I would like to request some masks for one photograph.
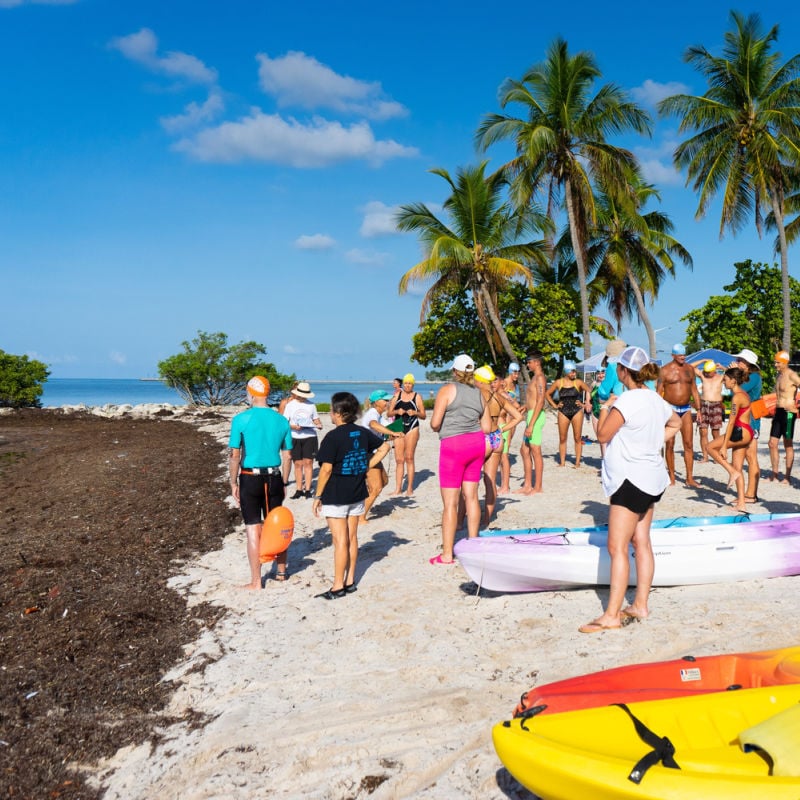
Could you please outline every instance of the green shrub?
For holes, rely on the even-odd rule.
[[[0,351],[0,407],[39,407],[44,384],[50,374],[45,364],[39,361],[30,359],[26,356],[17,356]]]

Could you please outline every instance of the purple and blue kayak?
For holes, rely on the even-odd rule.
[[[764,514],[701,518],[683,518],[655,521],[650,532],[656,564],[653,586],[668,586],[719,583],[800,574],[800,514]],[[593,526],[586,528],[526,529],[515,531],[483,531],[479,537],[459,541],[454,549],[456,557],[471,579],[484,589],[503,592],[529,592],[571,589],[608,585],[610,578],[610,558],[607,551],[607,526]],[[636,584],[635,564],[631,548],[629,585]]]

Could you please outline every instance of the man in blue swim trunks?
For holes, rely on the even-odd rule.
[[[686,362],[686,351],[683,344],[677,342],[672,349],[672,360],[661,368],[657,386],[657,391],[672,407],[681,419],[681,435],[683,444],[687,486],[699,488],[699,484],[693,478],[694,453],[693,448],[693,420],[691,410],[693,406],[699,414],[700,410],[699,392],[696,385],[694,368]],[[671,485],[675,485],[675,467],[674,438],[665,443],[665,457]]]

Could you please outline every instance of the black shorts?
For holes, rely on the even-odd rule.
[[[262,523],[269,510],[282,505],[285,495],[284,483],[281,475],[279,473],[263,475],[239,474],[240,507],[245,525],[257,525]]]
[[[291,452],[291,457],[293,461],[305,460],[307,459],[312,460],[316,457],[318,446],[318,441],[316,436],[311,437],[299,438],[293,438],[293,444]]]
[[[644,492],[639,489],[626,478],[623,483],[615,493],[610,498],[610,504],[622,506],[637,514],[645,514],[650,507],[661,499],[663,492],[656,496],[651,495]]]
[[[788,440],[792,440],[794,436],[794,431],[797,414],[790,412],[782,408],[776,408],[774,417],[772,422],[770,434],[770,438],[783,438]]]

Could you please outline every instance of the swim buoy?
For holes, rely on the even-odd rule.
[[[271,510],[264,521],[260,541],[260,562],[264,563],[272,561],[279,554],[285,551],[289,546],[293,537],[294,525],[294,519],[291,511],[287,507],[280,506]]]

